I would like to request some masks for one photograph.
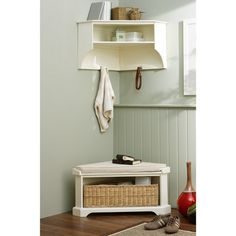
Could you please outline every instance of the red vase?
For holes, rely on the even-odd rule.
[[[187,216],[187,212],[188,208],[196,202],[196,192],[193,187],[192,183],[191,172],[191,162],[187,162],[187,181],[186,186],[184,190],[179,196],[177,202],[179,212],[184,216]]]

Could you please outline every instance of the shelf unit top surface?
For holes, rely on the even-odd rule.
[[[107,21],[103,20],[91,20],[89,21],[79,21],[76,23],[87,23],[102,24],[100,25],[104,24],[119,25],[123,25],[130,24],[128,25],[145,24],[150,24],[159,23],[166,24],[168,23],[164,21],[148,20],[111,20]]]
[[[131,45],[136,44],[140,45],[141,44],[154,44],[154,41],[93,41],[94,44],[103,45],[103,44],[108,45]]]
[[[76,175],[82,176],[88,178],[102,177],[106,178],[111,177],[140,177],[144,176],[147,177],[155,176],[159,176],[164,174],[168,174],[170,172],[168,171],[164,172],[160,171],[150,172],[136,172],[132,173],[128,172],[121,173],[117,172],[111,173],[95,173],[97,174],[91,173],[82,173],[74,169],[73,174]]]

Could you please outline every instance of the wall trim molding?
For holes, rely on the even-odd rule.
[[[117,108],[124,108],[122,107],[127,108],[153,108],[151,107],[156,108],[192,108],[196,109],[196,104],[114,104],[114,107]]]

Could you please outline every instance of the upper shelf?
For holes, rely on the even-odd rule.
[[[105,66],[110,70],[120,71],[131,70],[136,70],[139,65],[144,69],[162,69],[167,67],[166,58],[166,22],[144,20],[113,21],[93,21],[79,22],[77,23],[78,29],[78,63],[79,69],[92,69],[99,70],[101,66]],[[143,37],[142,41],[129,41],[125,39],[121,41],[112,41],[112,36],[117,29],[118,29],[126,33],[129,32],[138,32],[142,33]]]

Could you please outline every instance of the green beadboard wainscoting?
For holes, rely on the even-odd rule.
[[[146,107],[138,105],[136,106],[121,106],[117,105],[115,109],[114,128],[114,154],[121,153],[134,156],[148,162],[166,163],[171,168],[171,172],[169,176],[169,196],[170,204],[175,207],[178,196],[184,189],[186,182],[186,161],[188,160],[192,162],[192,177],[194,186],[196,186],[196,110],[194,107],[174,106],[150,106]]]

